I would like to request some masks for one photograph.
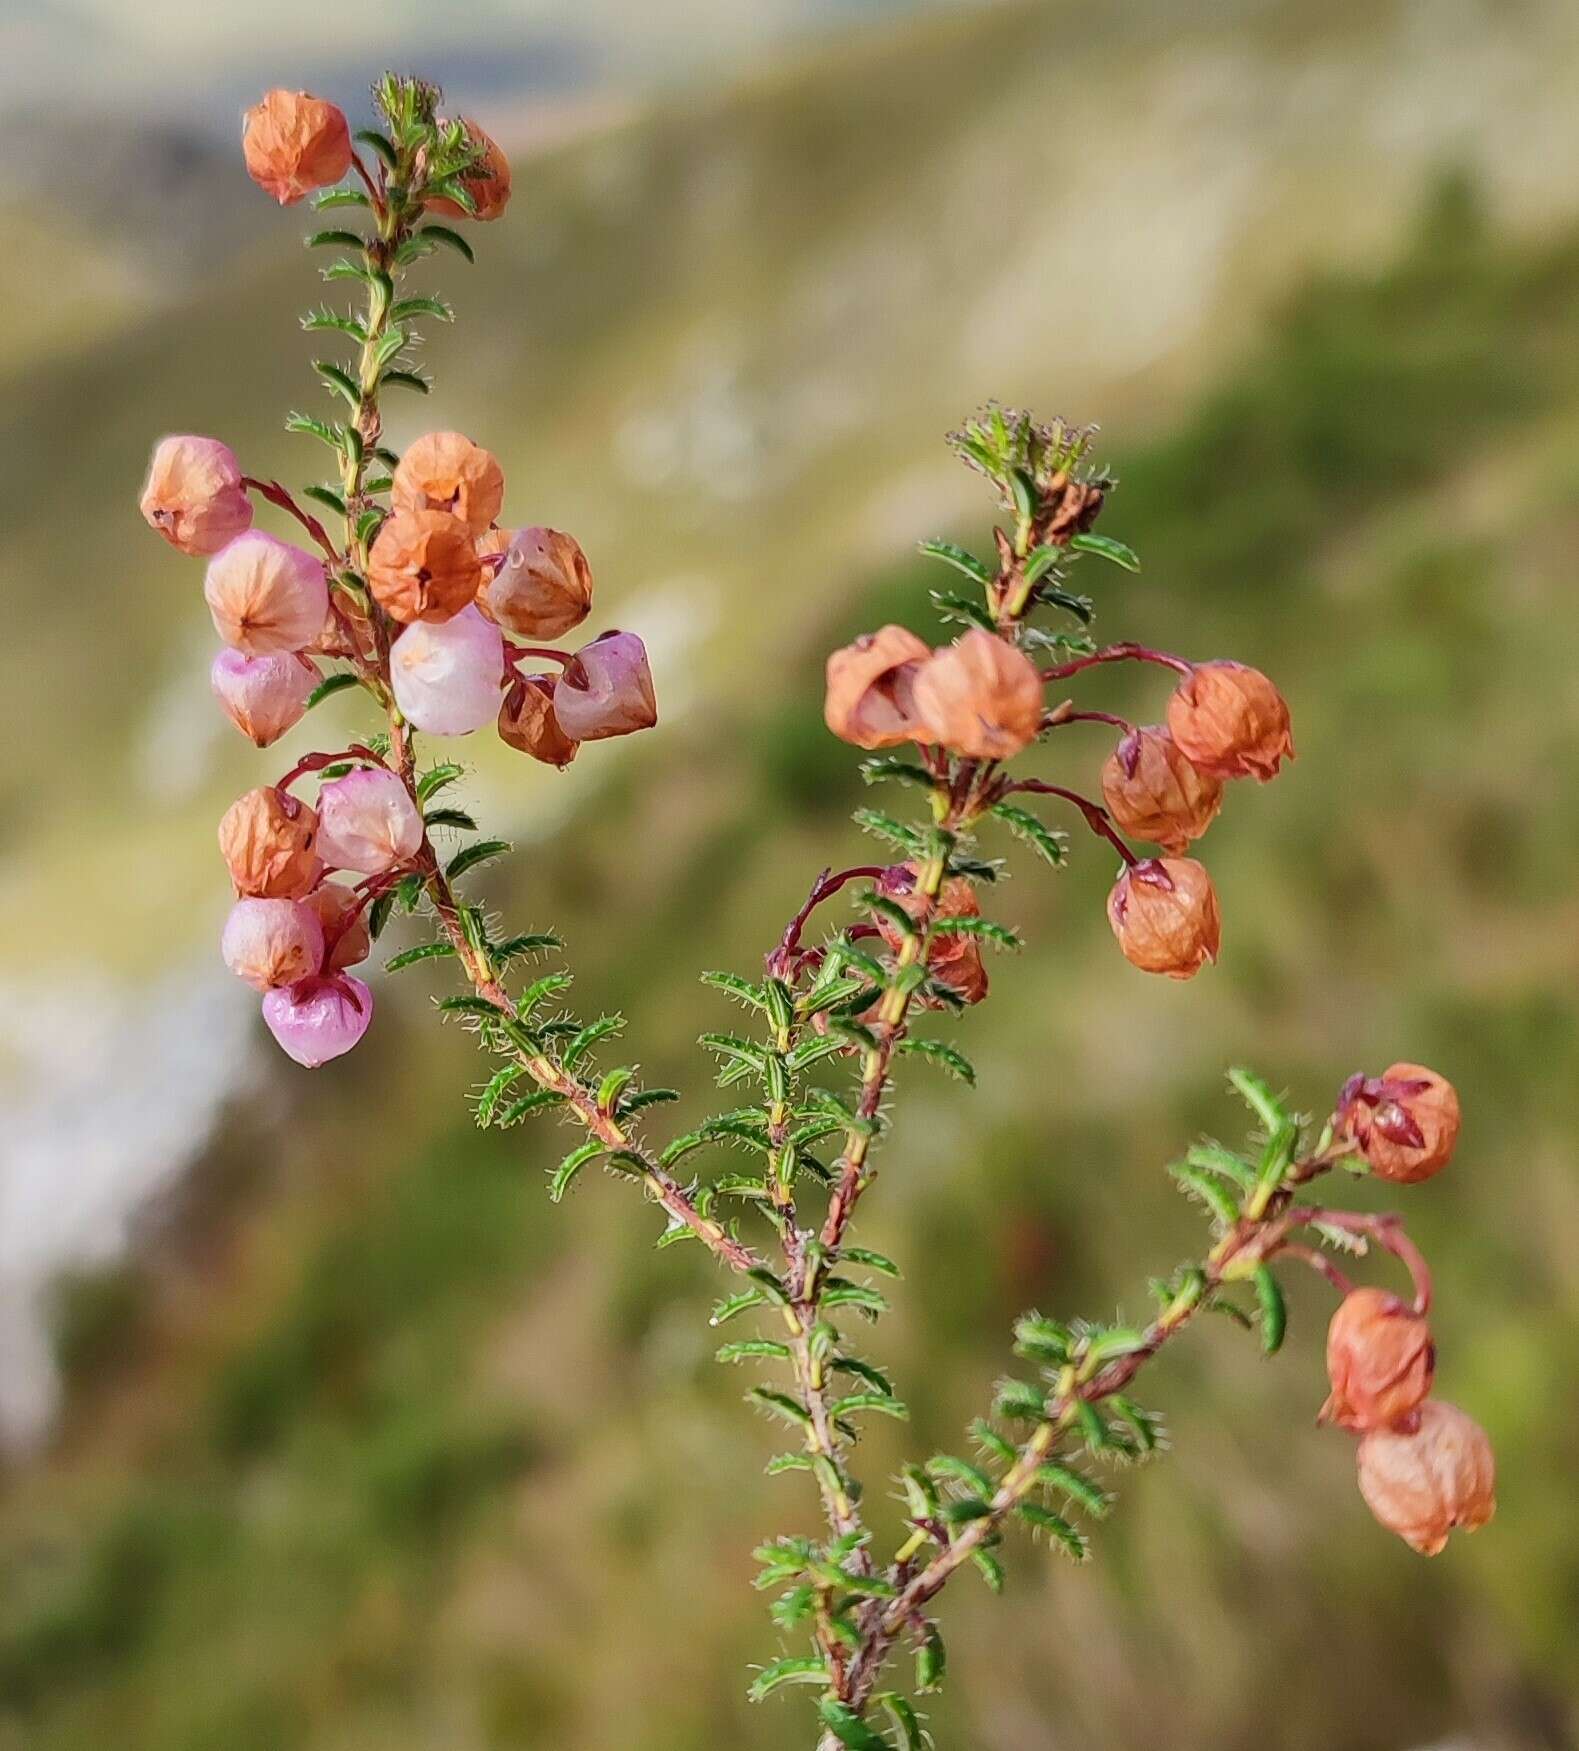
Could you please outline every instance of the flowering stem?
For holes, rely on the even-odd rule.
[[[1287,1219],[1290,1223],[1309,1224],[1321,1223],[1369,1238],[1399,1259],[1409,1271],[1415,1292],[1414,1311],[1421,1316],[1429,1312],[1433,1293],[1433,1284],[1428,1262],[1405,1228],[1401,1217],[1393,1213],[1373,1214],[1300,1205],[1289,1211]]]
[[[339,566],[340,554],[324,526],[318,519],[302,509],[288,490],[278,481],[265,482],[251,476],[243,476],[241,483],[243,487],[256,491],[269,502],[284,510],[301,524],[324,551],[332,565]]]

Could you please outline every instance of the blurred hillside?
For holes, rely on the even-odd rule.
[[[956,1435],[1003,1365],[1014,1312],[1137,1311],[1145,1276],[1185,1253],[1197,1229],[1157,1171],[1195,1129],[1233,1126],[1219,1071],[1246,1056],[1314,1107],[1355,1067],[1416,1054],[1455,1077],[1470,1103],[1462,1161],[1411,1205],[1441,1278],[1442,1385],[1493,1430],[1505,1474],[1497,1525],[1428,1566],[1381,1538],[1354,1495],[1347,1442],[1315,1431],[1323,1297],[1297,1285],[1290,1351],[1273,1368],[1225,1326],[1159,1368],[1149,1399],[1179,1411],[1167,1465],[1129,1478],[1088,1572],[1016,1550],[1007,1600],[950,1594],[955,1681],[933,1716],[940,1742],[962,1748],[1463,1746],[1518,1751],[1575,1744],[1579,1531],[1569,1507],[1579,1289],[1572,1266],[1578,697],[1572,559],[1579,528],[1579,235],[1570,185],[1579,51],[1568,7],[1501,12],[1287,6],[1081,18],[1040,6],[915,28],[536,160],[474,273],[445,272],[463,323],[430,346],[440,391],[400,425],[460,424],[501,454],[513,516],[576,529],[600,573],[601,619],[651,636],[667,717],[661,737],[551,779],[479,746],[471,796],[523,844],[492,885],[513,921],[565,931],[587,1005],[625,1006],[647,1075],[706,1097],[693,1035],[720,1018],[693,969],[754,962],[819,866],[855,853],[853,762],[818,722],[821,653],[883,615],[931,630],[915,536],[985,539],[987,514],[936,438],[984,393],[1102,420],[1121,485],[1105,521],[1146,563],[1104,587],[1103,629],[1267,667],[1292,698],[1301,760],[1276,787],[1235,797],[1205,846],[1226,910],[1224,964],[1181,990],[1125,969],[1099,915],[1111,860],[1086,840],[1056,878],[1016,861],[1000,909],[1033,943],[966,1027],[984,1086],[971,1097],[911,1073],[868,1240],[918,1266],[876,1336],[920,1422],[870,1439],[867,1474]],[[558,1211],[540,1192],[552,1133],[475,1134],[454,1092],[477,1075],[467,1042],[435,1024],[422,971],[380,988],[380,1023],[355,1061],[309,1080],[241,1045],[251,1005],[210,963],[224,900],[211,823],[262,762],[213,719],[198,576],[143,532],[131,503],[152,432],[216,430],[260,472],[301,480],[314,461],[275,430],[282,398],[313,394],[289,314],[317,296],[305,257],[259,246],[188,307],[126,324],[111,299],[87,338],[17,371],[6,407],[0,576],[26,627],[0,654],[0,686],[19,714],[5,781],[8,1133],[0,1159],[7,1427],[36,1431],[50,1388],[28,1321],[41,1307],[70,1389],[53,1446],[12,1470],[0,1509],[0,1748],[145,1751],[800,1746],[794,1705],[746,1706],[742,1673],[775,1639],[745,1591],[752,1543],[808,1514],[794,1483],[759,1476],[771,1442],[710,1358],[710,1271],[683,1249],[652,1253],[654,1218],[624,1189],[594,1182]],[[1134,677],[1114,708],[1155,713],[1158,682]]]

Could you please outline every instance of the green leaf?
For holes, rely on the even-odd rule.
[[[1026,582],[1033,585],[1039,581],[1060,562],[1063,552],[1062,547],[1054,543],[1037,547],[1028,557],[1023,568],[1023,575]]]
[[[826,1685],[832,1680],[824,1659],[806,1656],[784,1658],[763,1669],[748,1689],[748,1700],[758,1703],[784,1684],[813,1684]]]
[[[430,393],[432,385],[430,381],[417,372],[404,369],[395,369],[384,371],[379,381],[383,387],[400,387],[410,389],[424,395]]]
[[[962,1458],[949,1454],[938,1454],[927,1462],[927,1470],[934,1477],[963,1485],[984,1501],[989,1501],[995,1491],[995,1485],[985,1472]]]
[[[1060,1491],[1078,1504],[1095,1519],[1104,1518],[1111,1506],[1111,1497],[1089,1477],[1057,1461],[1046,1461],[1038,1467],[1037,1480],[1040,1485]]]
[[[1013,929],[993,920],[976,916],[953,916],[936,918],[931,927],[934,936],[970,936],[984,938],[1000,949],[1017,950],[1023,947],[1023,941]]]
[[[850,1415],[865,1411],[875,1411],[902,1421],[910,1419],[908,1409],[905,1405],[890,1394],[878,1392],[853,1394],[843,1397],[833,1403],[830,1408],[831,1414],[837,1417]]]
[[[370,937],[374,942],[380,938],[394,907],[395,895],[392,891],[386,891],[378,896],[371,905],[367,914]]]
[[[1016,837],[1029,844],[1053,867],[1061,867],[1067,860],[1067,835],[1051,828],[1029,811],[1011,804],[1001,802],[993,806],[990,812],[1005,824]]]
[[[812,1419],[810,1413],[800,1401],[787,1394],[763,1387],[754,1387],[747,1394],[747,1398],[786,1421],[807,1427],[811,1427]]]
[[[598,1140],[589,1140],[567,1154],[553,1173],[550,1180],[549,1194],[552,1201],[556,1203],[562,1200],[581,1168],[604,1153],[606,1147]]]
[[[1082,533],[1072,537],[1068,544],[1071,551],[1092,554],[1106,559],[1131,572],[1138,572],[1141,568],[1140,560],[1131,548],[1121,541],[1100,534]]]
[[[530,932],[517,934],[493,946],[493,955],[496,960],[507,962],[532,954],[563,949],[563,940],[555,932]]]
[[[505,1064],[494,1072],[478,1096],[475,1105],[475,1118],[478,1125],[485,1128],[491,1123],[501,1100],[509,1090],[526,1072],[524,1066],[517,1064]]]
[[[464,776],[464,767],[452,762],[446,762],[434,766],[421,776],[416,785],[418,799],[425,802],[440,790]]]
[[[940,1687],[946,1671],[946,1647],[934,1623],[928,1623],[924,1640],[916,1653],[916,1689],[923,1694],[935,1691]]]
[[[316,310],[308,312],[300,319],[302,328],[310,332],[336,332],[345,334],[359,344],[365,344],[368,337],[366,327],[357,317],[331,310],[324,305]]]
[[[1002,1564],[996,1556],[989,1551],[978,1548],[972,1552],[972,1561],[981,1573],[989,1588],[994,1594],[1001,1594],[1004,1587],[1004,1572]]]
[[[320,503],[337,515],[345,516],[345,504],[339,493],[327,487],[317,484],[309,484],[302,489],[303,495]]]
[[[293,412],[286,417],[286,431],[313,436],[338,453],[342,446],[342,432],[338,426],[333,426],[313,416]]]
[[[758,1289],[748,1289],[723,1299],[716,1304],[709,1318],[709,1324],[714,1327],[720,1326],[744,1312],[764,1304],[768,1298]]]
[[[830,1279],[825,1287],[822,1305],[829,1307],[850,1306],[874,1319],[888,1311],[888,1305],[884,1297],[874,1289],[836,1279]]]
[[[454,957],[456,950],[448,941],[437,941],[402,951],[385,962],[385,972],[392,973],[419,962],[433,959]]]
[[[819,1709],[823,1720],[841,1744],[853,1751],[891,1751],[884,1740],[844,1703],[832,1698],[825,1697],[819,1701]]]
[[[468,812],[456,808],[440,807],[427,812],[424,818],[426,826],[431,830],[446,828],[461,831],[477,831],[477,822]]]
[[[1034,1384],[1007,1377],[998,1383],[995,1392],[994,1413],[1002,1419],[1013,1421],[1041,1421],[1046,1412],[1046,1394],[1044,1389]]]
[[[1266,1082],[1248,1069],[1235,1066],[1228,1071],[1228,1081],[1255,1115],[1268,1134],[1273,1134],[1292,1121],[1291,1116]]]
[[[1240,1157],[1219,1144],[1205,1141],[1191,1146],[1184,1159],[1188,1166],[1226,1179],[1246,1192],[1253,1190],[1256,1182],[1256,1172]]]
[[[715,1360],[721,1363],[731,1363],[749,1359],[766,1359],[789,1361],[791,1353],[787,1345],[767,1339],[755,1339],[729,1343],[722,1346],[715,1352]]]
[[[700,976],[701,982],[759,1011],[765,1012],[767,1005],[765,993],[761,987],[737,975],[724,971],[704,971]]]
[[[337,672],[328,676],[315,687],[309,695],[306,704],[306,709],[310,710],[333,695],[361,685],[359,677],[351,672]]]
[[[517,1004],[517,1013],[524,1017],[529,1015],[542,1002],[562,995],[572,987],[573,979],[569,973],[557,972],[544,975],[533,983],[522,995]]]
[[[414,296],[405,298],[395,303],[390,312],[391,321],[402,323],[419,316],[429,316],[442,322],[454,322],[454,309],[443,299],[430,296]]]
[[[346,207],[356,207],[367,209],[371,207],[370,197],[360,189],[350,188],[333,188],[320,191],[311,197],[311,204],[315,210],[321,211]]]
[[[1027,1313],[1019,1318],[1013,1327],[1015,1352],[1028,1359],[1053,1367],[1060,1367],[1069,1361],[1073,1344],[1073,1334],[1066,1325],[1035,1313]]]
[[[1261,1316],[1261,1339],[1264,1352],[1269,1355],[1275,1354],[1281,1347],[1286,1330],[1287,1320],[1286,1306],[1280,1285],[1270,1267],[1264,1263],[1257,1267],[1253,1279]]]
[[[446,877],[452,882],[479,864],[509,853],[512,848],[509,843],[499,840],[482,840],[464,847],[446,865]]]
[[[1161,1450],[1165,1437],[1162,1421],[1156,1414],[1145,1409],[1125,1395],[1113,1394],[1107,1400],[1108,1408],[1131,1432],[1141,1453],[1148,1454]]]
[[[1015,1505],[1014,1511],[1018,1517],[1038,1531],[1044,1533],[1075,1562],[1084,1562],[1090,1555],[1089,1540],[1059,1514],[1035,1502],[1021,1501]]]
[[[605,1112],[612,1112],[619,1097],[635,1076],[636,1072],[633,1067],[621,1067],[608,1072],[600,1084],[596,1098],[598,1107]]]
[[[484,998],[472,995],[449,997],[439,1002],[437,1006],[442,1013],[469,1015],[493,1021],[505,1019],[503,1011],[495,1004]]]
[[[446,226],[429,224],[424,226],[418,234],[421,238],[430,240],[459,254],[469,263],[475,262],[475,255],[469,243],[458,233]]]
[[[1013,1444],[1006,1440],[983,1419],[977,1417],[971,1425],[971,1431],[978,1444],[1004,1466],[1013,1465],[1018,1455]]]
[[[382,161],[388,170],[393,171],[398,170],[399,160],[394,146],[383,133],[372,129],[358,130],[354,137],[357,141],[370,147]]]
[[[942,619],[970,626],[975,626],[990,631],[995,631],[996,624],[991,614],[982,603],[950,591],[932,590],[929,594]]]
[[[499,1114],[496,1122],[499,1128],[510,1128],[532,1113],[564,1103],[564,1096],[557,1091],[549,1089],[537,1089],[513,1102]]]
[[[918,549],[924,555],[941,560],[985,587],[990,585],[994,577],[993,570],[974,554],[952,542],[936,539],[929,539],[918,542]]]
[[[837,1371],[851,1374],[865,1381],[885,1396],[893,1397],[893,1388],[886,1376],[874,1366],[858,1358],[847,1356],[835,1356],[830,1366]]]
[[[351,230],[339,229],[330,229],[311,234],[304,239],[304,246],[310,249],[318,247],[333,247],[358,250],[365,248],[365,240],[361,235]]]
[[[895,755],[878,755],[861,761],[859,769],[862,779],[867,785],[887,781],[893,781],[930,786],[934,780],[924,767]]]
[[[1185,1193],[1205,1205],[1224,1228],[1230,1228],[1238,1221],[1240,1213],[1238,1205],[1218,1181],[1209,1174],[1188,1164],[1175,1164],[1168,1169],[1170,1176]]]
[[[898,1266],[885,1255],[866,1248],[847,1246],[842,1249],[840,1256],[848,1263],[863,1266],[894,1278],[899,1278],[902,1274]]]
[[[853,812],[852,819],[863,831],[885,840],[908,857],[918,855],[924,848],[921,834],[880,811],[861,807]]]
[[[946,1071],[973,1088],[976,1082],[976,1073],[970,1061],[955,1048],[941,1041],[912,1036],[902,1040],[898,1048],[901,1053],[920,1057]]]
[[[602,1016],[597,1020],[581,1028],[561,1051],[560,1062],[567,1069],[573,1069],[589,1050],[601,1040],[617,1033],[624,1025],[624,1017],[619,1015]]]

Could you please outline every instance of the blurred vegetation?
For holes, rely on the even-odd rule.
[[[1217,1074],[1245,1057],[1317,1108],[1351,1069],[1418,1056],[1461,1084],[1469,1115],[1460,1162],[1409,1205],[1440,1278],[1441,1389],[1487,1422],[1502,1456],[1502,1510],[1493,1528],[1428,1566],[1375,1530],[1353,1490],[1347,1440],[1308,1427],[1321,1397],[1322,1290],[1293,1285],[1294,1336],[1275,1367],[1224,1326],[1160,1365],[1149,1398],[1179,1407],[1174,1455],[1132,1477],[1085,1573],[1021,1547],[1002,1602],[964,1578],[949,1594],[955,1678],[933,1715],[943,1745],[1389,1751],[1446,1739],[1516,1751],[1572,1745],[1579,1730],[1579,1521],[1570,1511],[1579,1299],[1569,1240],[1579,1219],[1575,855],[1578,851],[1579,237],[1519,243],[1489,227],[1466,180],[1445,181],[1387,271],[1312,278],[1197,409],[1114,466],[1122,482],[1103,524],[1141,551],[1145,572],[1107,585],[1103,630],[1265,666],[1291,697],[1301,760],[1268,791],[1238,787],[1204,848],[1225,906],[1225,962],[1187,989],[1161,989],[1122,966],[1100,915],[1110,858],[1082,838],[1067,876],[1017,868],[1001,908],[1032,940],[1026,959],[994,963],[995,997],[966,1027],[985,1086],[971,1097],[911,1069],[866,1238],[913,1268],[877,1338],[919,1420],[868,1439],[867,1473],[880,1519],[882,1467],[945,1441],[985,1402],[1016,1310],[1135,1312],[1145,1275],[1184,1255],[1195,1226],[1157,1171],[1194,1129],[1234,1124]],[[770,1657],[775,1637],[746,1591],[752,1542],[807,1517],[806,1491],[759,1475],[770,1442],[709,1356],[707,1265],[681,1251],[651,1252],[655,1218],[622,1188],[593,1183],[555,1212],[537,1182],[551,1137],[473,1133],[456,1110],[464,1047],[393,1005],[368,1050],[416,1079],[368,1069],[295,1112],[277,1171],[292,1197],[245,1196],[225,1217],[243,1237],[193,1308],[122,1279],[74,1291],[59,1330],[76,1397],[53,1463],[18,1474],[0,1513],[0,1746],[35,1751],[303,1751],[803,1745],[797,1708],[743,1703],[745,1663]],[[853,851],[854,762],[817,720],[821,656],[831,642],[888,615],[931,629],[919,560],[817,601],[779,651],[771,690],[684,717],[563,833],[522,856],[511,920],[564,926],[583,987],[629,1006],[649,1076],[699,1088],[688,1040],[717,1017],[689,971],[760,954],[818,866]],[[1105,705],[1155,717],[1160,682],[1135,675]],[[356,1114],[384,1088],[403,1117],[370,1145]]]

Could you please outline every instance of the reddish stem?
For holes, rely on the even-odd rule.
[[[531,659],[549,660],[567,668],[575,659],[573,654],[555,648],[529,645],[518,645],[506,639],[505,646],[507,661],[512,667],[524,660]]]
[[[308,532],[335,565],[339,565],[341,556],[321,522],[299,506],[287,488],[277,481],[267,482],[251,477],[243,476],[242,483],[243,487],[256,491],[268,501],[295,518]]]
[[[767,970],[771,975],[781,977],[789,972],[799,953],[802,930],[816,907],[850,882],[859,879],[880,879],[886,872],[882,866],[853,866],[837,873],[825,868],[815,880],[805,902],[786,927],[780,942],[766,958]]]
[[[1295,1243],[1284,1243],[1278,1250],[1278,1254],[1302,1262],[1322,1276],[1344,1297],[1353,1291],[1353,1283],[1338,1267],[1331,1258],[1315,1249]]]
[[[1128,734],[1134,731],[1135,726],[1131,721],[1112,713],[1093,710],[1066,710],[1061,707],[1044,716],[1041,727],[1045,730],[1071,723],[1091,722],[1102,723],[1118,728]]]
[[[1174,654],[1157,651],[1132,642],[1122,642],[1041,671],[1042,681],[1049,682],[1067,678],[1096,665],[1129,660],[1148,662],[1170,668],[1181,674],[1190,674],[1194,665]]]
[[[340,753],[313,753],[303,756],[275,785],[276,790],[285,791],[300,777],[343,762],[360,762],[382,767],[385,763],[374,751],[360,744],[354,744]]]
[[[1428,1312],[1432,1301],[1433,1287],[1429,1266],[1423,1254],[1408,1234],[1400,1217],[1392,1213],[1376,1214],[1336,1210],[1297,1204],[1290,1208],[1288,1215],[1292,1222],[1308,1224],[1318,1222],[1359,1234],[1372,1240],[1399,1259],[1409,1271],[1415,1291],[1414,1311],[1422,1315]]]
[[[1014,782],[1005,786],[1000,794],[1023,792],[1055,796],[1070,803],[1080,810],[1091,830],[1114,846],[1127,867],[1134,868],[1140,861],[1116,831],[1107,812],[1102,806],[1074,791],[1038,780],[1028,779]]]

